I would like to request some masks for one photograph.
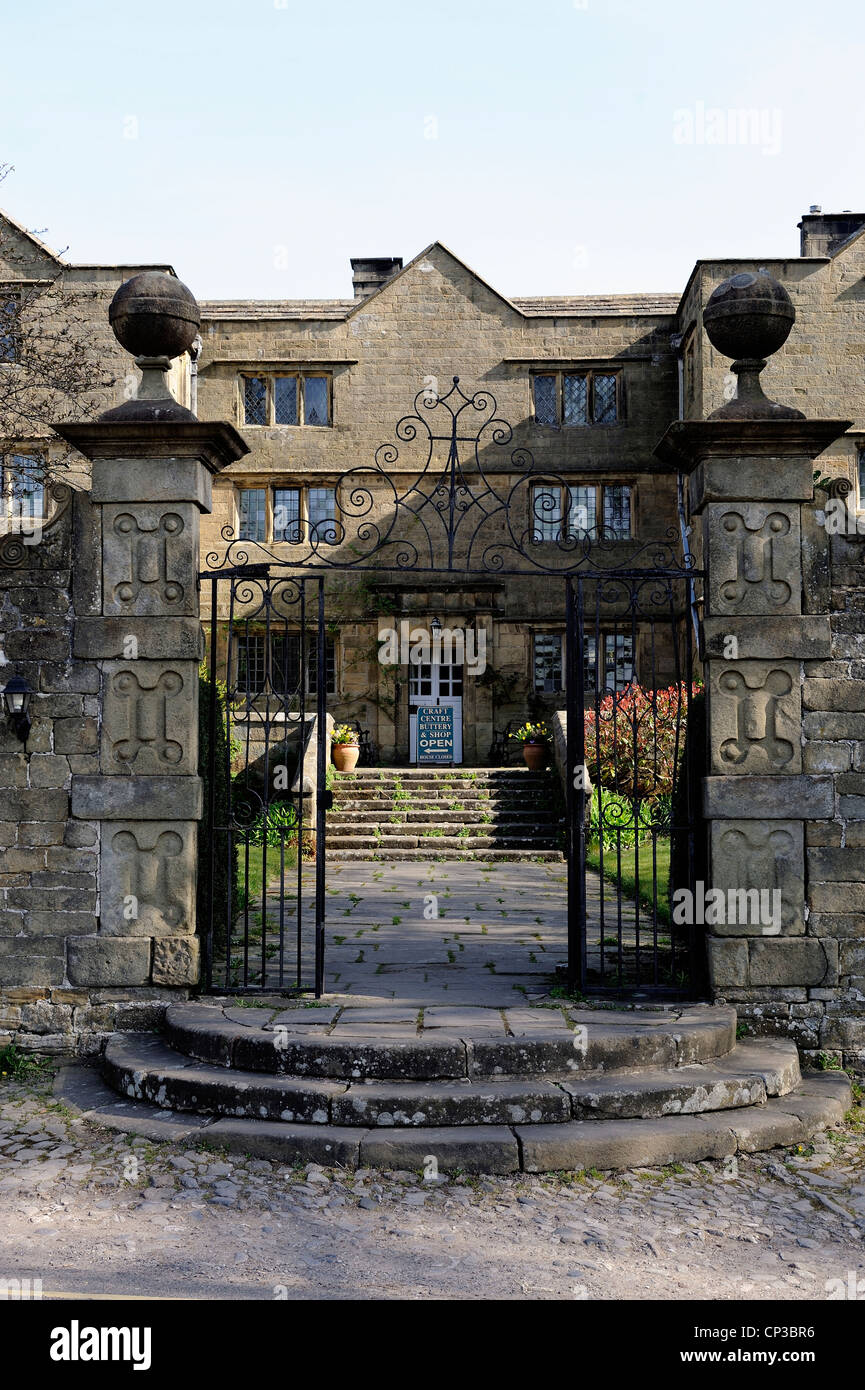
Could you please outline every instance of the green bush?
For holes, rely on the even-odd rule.
[[[598,840],[607,848],[615,849],[620,845],[624,848],[632,847],[637,837],[637,827],[639,826],[641,840],[648,837],[653,826],[657,824],[657,812],[653,810],[653,804],[643,801],[637,803],[636,815],[633,801],[629,797],[594,786],[592,792],[590,812],[591,838]]]
[[[265,843],[270,847],[279,847],[283,841],[287,844],[296,844],[298,815],[295,808],[290,802],[275,802],[260,812],[250,826],[249,844],[259,846]]]

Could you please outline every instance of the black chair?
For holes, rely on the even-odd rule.
[[[359,766],[367,767],[376,766],[376,747],[369,732],[360,725],[359,721],[350,721],[350,726],[358,733],[360,751],[358,761]]]
[[[489,762],[496,767],[508,764],[518,754],[520,746],[517,740],[513,739],[510,735],[520,727],[520,720],[512,720],[505,726],[504,730],[495,732],[489,755]]]

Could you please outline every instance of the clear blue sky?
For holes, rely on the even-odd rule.
[[[77,261],[171,262],[199,297],[350,297],[350,255],[412,255],[441,239],[504,294],[679,290],[698,256],[798,255],[796,223],[812,202],[831,210],[863,208],[865,27],[861,0],[655,0],[245,0],[62,0],[4,6],[0,37],[6,61],[0,158],[16,168],[0,189],[0,206]],[[759,111],[757,140],[719,136],[718,112]]]

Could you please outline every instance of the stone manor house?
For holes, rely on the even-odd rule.
[[[687,528],[687,499],[678,497],[675,476],[661,471],[652,451],[672,419],[705,419],[734,389],[728,363],[711,347],[702,329],[702,307],[715,285],[740,270],[764,268],[787,288],[796,308],[796,330],[762,376],[768,396],[795,405],[806,398],[808,415],[851,418],[855,425],[821,459],[824,474],[846,477],[861,496],[865,422],[862,346],[865,317],[865,214],[826,215],[815,207],[799,221],[799,255],[697,262],[682,292],[515,298],[490,285],[438,241],[404,264],[400,257],[351,259],[353,297],[340,300],[220,300],[203,302],[200,343],[171,369],[174,393],[202,419],[233,422],[250,450],[215,479],[213,514],[202,519],[201,557],[224,557],[226,530],[243,540],[249,559],[326,557],[347,506],[347,471],[370,465],[424,390],[448,391],[455,374],[466,392],[489,391],[514,434],[511,447],[531,451],[534,480],[521,496],[526,530],[538,544],[567,537],[600,545],[616,565]],[[470,578],[385,570],[378,576],[328,575],[327,704],[335,720],[356,720],[368,731],[382,762],[413,760],[411,702],[435,697],[454,707],[459,759],[482,764],[507,723],[542,716],[562,704],[565,611],[544,577],[497,578],[494,568]],[[132,394],[136,375],[111,336],[106,309],[119,283],[145,267],[68,264],[7,217],[0,221],[0,371],[16,372],[15,314],[32,286],[57,281],[75,312],[92,321],[93,340],[115,385],[92,401],[92,415]],[[486,671],[470,680],[460,664],[416,668],[395,685],[377,658],[380,632],[402,622],[484,633]],[[39,467],[69,450],[38,430],[33,436],[3,440],[3,507],[49,517],[52,504]],[[235,679],[250,692],[296,680],[300,643],[253,630],[231,660]],[[589,685],[602,672],[605,689],[620,687],[640,673],[641,653],[628,626],[611,621],[601,651],[584,651]],[[424,463],[422,453],[400,442],[394,485],[408,488]],[[70,482],[89,465],[74,455],[62,464]]]

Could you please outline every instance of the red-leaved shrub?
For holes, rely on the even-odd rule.
[[[673,793],[677,768],[683,753],[689,701],[700,689],[700,685],[679,683],[664,689],[649,689],[633,684],[618,692],[606,695],[597,709],[586,709],[584,716],[586,766],[593,784],[627,795],[650,799]]]

